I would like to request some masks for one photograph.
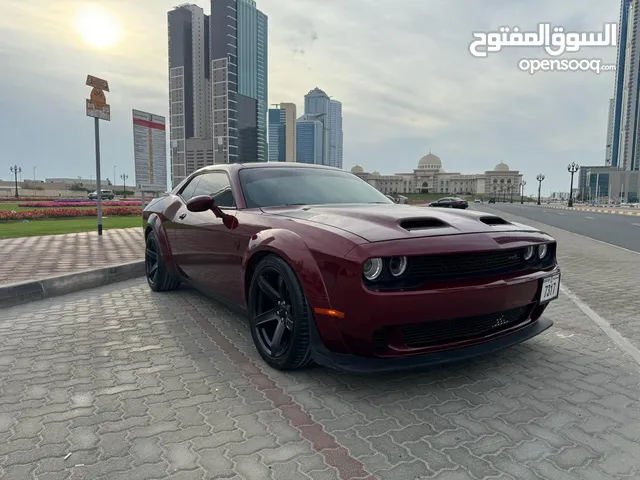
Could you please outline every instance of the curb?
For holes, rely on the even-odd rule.
[[[559,209],[563,210],[576,211],[588,212],[601,213],[622,215],[631,216],[640,216],[640,212],[628,210],[623,210],[619,209],[613,210],[609,208],[604,207],[576,207],[554,206],[546,206],[542,205],[539,207],[544,208]]]
[[[145,264],[143,260],[96,269],[91,269],[69,274],[47,277],[36,280],[23,282],[0,286],[0,309],[49,298],[107,285],[113,283],[140,277],[145,275]]]

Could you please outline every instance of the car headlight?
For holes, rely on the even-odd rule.
[[[366,260],[363,266],[363,274],[366,279],[370,281],[374,281],[382,274],[383,268],[383,260],[380,258],[372,258],[367,260]]]
[[[535,253],[535,249],[533,246],[529,246],[528,248],[527,246],[524,252],[524,257],[525,261],[530,261],[533,257]]]
[[[548,248],[547,244],[543,244],[539,246],[538,247],[538,256],[540,260],[544,259],[546,256],[548,252]]]
[[[407,268],[408,262],[407,257],[403,256],[401,257],[392,257],[389,262],[389,270],[393,277],[397,277],[401,276],[405,272]]]

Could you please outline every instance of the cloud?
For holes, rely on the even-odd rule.
[[[517,69],[518,59],[544,57],[544,52],[531,48],[505,50],[482,60],[471,56],[468,49],[474,31],[494,30],[503,25],[534,29],[538,22],[548,22],[578,31],[599,30],[604,22],[618,20],[618,3],[595,0],[538,1],[512,0],[458,3],[447,0],[295,0],[258,0],[258,7],[269,16],[269,103],[294,101],[302,112],[304,95],[316,85],[343,103],[345,142],[345,168],[357,163],[369,169],[388,173],[410,170],[430,148],[442,158],[447,171],[481,172],[502,161],[532,177],[544,170],[550,186],[562,190],[566,179],[565,162],[601,164],[604,154],[608,101],[613,93],[613,74],[540,72],[532,76]],[[14,125],[11,138],[0,132],[2,143],[12,156],[23,155],[34,164],[46,152],[56,170],[71,175],[89,175],[91,168],[84,159],[88,142],[75,143],[67,125],[86,125],[82,109],[87,90],[83,82],[87,72],[110,79],[113,91],[108,97],[114,111],[106,162],[128,164],[132,175],[130,108],[141,108],[167,115],[167,38],[166,15],[175,3],[166,0],[112,1],[101,4],[119,19],[127,36],[113,51],[95,51],[81,43],[71,26],[79,2],[61,0],[52,3],[41,0],[5,0],[0,8],[1,61],[12,68],[0,78],[0,88],[16,94],[0,100],[9,110],[0,111],[0,123],[16,122],[14,111],[19,107],[25,123]],[[61,154],[45,145],[27,144],[21,139],[36,130],[40,136],[69,139]],[[609,63],[615,63],[615,47],[581,51],[579,57],[598,57]],[[50,115],[39,115],[43,108],[59,113],[56,124],[51,124]],[[6,167],[0,157],[0,178]],[[199,3],[208,12],[208,1]]]

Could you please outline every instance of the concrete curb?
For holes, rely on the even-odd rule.
[[[35,280],[6,285],[0,285],[0,309],[35,301],[102,286],[139,277],[145,275],[145,264],[143,260],[96,269],[91,269],[69,274],[42,278]]]

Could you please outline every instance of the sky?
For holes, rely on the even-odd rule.
[[[420,158],[431,151],[442,159],[445,172],[481,173],[502,162],[523,173],[530,193],[536,191],[536,174],[544,173],[543,191],[569,191],[568,163],[598,165],[604,163],[609,99],[613,94],[615,72],[523,72],[516,66],[521,58],[551,58],[539,47],[511,47],[478,59],[468,52],[473,32],[495,32],[501,26],[518,26],[524,31],[534,31],[542,21],[574,32],[602,32],[604,22],[618,22],[620,0],[493,0],[457,2],[446,0],[257,0],[258,6],[269,18],[269,103],[295,102],[301,115],[304,95],[316,86],[343,103],[344,169],[359,164],[367,171],[376,170],[384,174],[412,171]],[[11,180],[10,165],[19,164],[25,178],[66,177],[95,178],[94,125],[85,113],[87,73],[109,80],[112,122],[101,122],[102,178],[134,174],[131,109],[139,109],[168,117],[167,11],[180,2],[164,0],[104,0],[96,3],[67,0],[1,0],[0,5],[0,136],[0,179]],[[588,47],[560,58],[602,59],[602,64],[615,64],[616,47]],[[209,14],[209,1],[196,2]]]

